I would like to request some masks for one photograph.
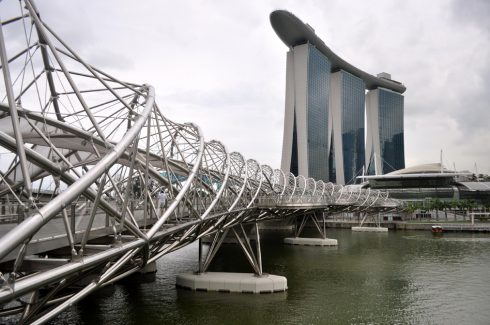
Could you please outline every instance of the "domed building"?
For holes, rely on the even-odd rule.
[[[360,176],[359,178],[364,180],[363,188],[383,189],[389,192],[390,197],[408,201],[423,201],[427,199],[454,200],[472,200],[479,204],[486,205],[490,204],[490,182],[486,181],[476,181],[475,175],[466,171],[460,172],[448,169],[439,163],[429,163],[410,167],[402,169],[383,175]]]

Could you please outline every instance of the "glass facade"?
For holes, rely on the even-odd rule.
[[[327,179],[331,182],[336,183],[336,170],[335,151],[335,137],[333,133],[332,133],[331,137],[329,155],[328,165],[329,169],[329,179]]]
[[[380,150],[381,157],[382,175],[396,170],[405,168],[404,149],[404,98],[401,94],[380,88],[378,100],[379,112],[378,116],[379,120]]]
[[[313,46],[309,44],[308,53],[307,96],[307,123],[308,167],[308,176],[318,180],[329,180],[328,156],[328,110],[329,88],[331,65],[329,59]]]
[[[366,116],[366,85],[364,80],[346,71],[333,67],[328,57],[323,54],[313,45],[307,43],[296,46],[288,56],[287,91],[286,104],[287,128],[293,127],[292,138],[286,139],[291,151],[283,149],[282,169],[291,171],[295,175],[301,173],[318,180],[355,184],[362,180],[356,178],[362,175],[366,163],[365,174],[384,174],[405,167],[404,158],[404,133],[403,128],[404,98],[400,93],[382,88],[370,89],[368,96],[368,114],[374,114]],[[366,144],[365,125],[368,117],[368,134],[369,138]],[[292,136],[289,128],[284,137]]]
[[[349,73],[342,70],[342,83],[341,87],[342,91],[341,95],[342,97],[341,117],[342,129],[342,146],[344,174],[345,184],[352,184],[356,183],[356,176],[362,175],[362,170],[365,159],[364,138],[365,122],[364,118],[365,98],[365,85],[363,80]]]

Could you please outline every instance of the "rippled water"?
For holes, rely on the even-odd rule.
[[[426,232],[353,233],[349,230],[330,229],[328,236],[339,240],[338,248],[284,246],[277,235],[269,236],[262,244],[264,272],[287,276],[289,290],[284,293],[255,295],[226,293],[194,292],[175,288],[175,274],[194,271],[197,267],[197,245],[192,245],[166,256],[159,261],[155,282],[142,283],[134,279],[114,286],[112,293],[96,293],[58,317],[53,323],[110,324],[382,324],[490,324],[490,236],[483,234],[445,234],[439,239]],[[234,271],[251,272],[237,245],[228,245],[223,248],[212,266],[214,271]]]

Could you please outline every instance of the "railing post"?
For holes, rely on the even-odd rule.
[[[76,224],[76,204],[72,204],[71,207],[71,231],[73,235],[75,235],[76,229],[75,230]]]
[[[25,209],[20,205],[18,205],[17,212],[17,223],[19,224],[24,221],[25,217]]]
[[[257,256],[258,268],[260,272],[259,275],[262,275],[263,270],[262,267],[261,251],[260,242],[260,236],[258,223],[256,221],[255,225],[256,239],[256,248]]]
[[[322,212],[323,224],[323,237],[325,240],[326,236],[326,227],[325,214],[326,213]]]
[[[202,252],[202,238],[199,238],[198,243],[198,272],[199,274],[203,272]]]

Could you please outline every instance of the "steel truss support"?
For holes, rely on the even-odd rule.
[[[295,237],[299,237],[309,219],[313,223],[323,239],[327,238],[326,237],[326,223],[325,214],[326,213],[322,212],[313,211],[302,215],[295,218]],[[300,217],[301,217],[301,221],[299,225],[299,227],[297,222]],[[321,218],[317,215],[321,213]]]
[[[358,211],[365,214],[363,221],[371,214],[398,208],[399,204],[385,193],[374,190],[356,190],[283,172],[233,152],[229,153],[221,142],[205,140],[199,127],[192,123],[176,123],[168,119],[155,102],[155,90],[149,85],[140,85],[121,81],[86,63],[44,22],[32,0],[22,0],[17,15],[0,22],[0,126],[0,148],[2,152],[0,174],[0,219],[16,225],[7,232],[0,231],[0,317],[15,315],[20,323],[46,323],[63,310],[99,288],[119,280],[163,256],[205,236],[214,236],[209,251],[203,256],[200,242],[199,272],[206,272],[227,236],[234,237],[257,275],[263,275],[258,223],[270,219],[294,218],[301,222],[296,228],[296,236],[300,235],[307,222],[311,222],[325,239],[325,211]],[[169,190],[164,212],[156,207],[156,194],[164,188]],[[84,278],[92,281],[75,294],[69,288]],[[25,40],[8,31],[13,23],[17,31],[24,29]],[[53,242],[56,252],[38,244],[45,239]],[[11,0],[0,1],[0,12],[8,14],[3,5]],[[12,55],[8,52],[22,43],[24,47]],[[254,246],[249,237],[252,232],[257,240]]]
[[[262,261],[260,243],[260,235],[258,223],[253,224],[256,239],[255,252],[254,250],[249,237],[242,223],[230,228],[222,229],[216,232],[210,247],[204,260],[202,260],[202,249],[201,238],[199,241],[199,273],[203,273],[207,271],[216,254],[222,245],[224,240],[231,230],[234,236],[242,250],[247,260],[254,270],[254,273],[258,276],[262,276],[263,272],[262,267]]]
[[[362,227],[364,223],[368,220],[371,220],[377,227],[381,227],[381,214],[379,211],[375,211],[367,212],[367,211],[363,213],[364,215],[361,220],[359,226]]]
[[[0,20],[0,61],[1,61],[5,87],[9,106],[9,111],[15,136],[17,153],[19,157],[20,164],[24,181],[24,187],[29,199],[31,205],[33,200],[32,195],[32,186],[30,176],[28,169],[27,160],[25,152],[23,137],[21,131],[18,112],[16,106],[14,93],[10,74],[8,61],[3,33],[2,25]]]

